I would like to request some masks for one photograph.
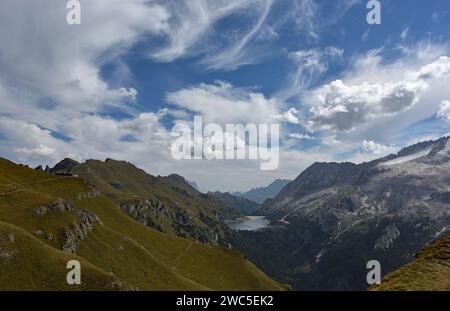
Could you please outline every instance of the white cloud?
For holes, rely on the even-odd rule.
[[[450,101],[448,100],[446,100],[442,102],[440,106],[440,110],[438,112],[437,116],[440,118],[446,119],[446,120],[450,121]]]
[[[56,158],[57,154],[57,150],[54,148],[52,148],[42,144],[41,143],[38,147],[30,149],[28,148],[17,148],[13,151],[19,154],[25,155],[28,157],[32,157],[36,156],[40,158],[46,159],[51,158]]]
[[[311,117],[304,125],[311,131],[323,130],[338,131],[352,131],[359,125],[374,118],[399,112],[409,108],[414,105],[427,88],[427,84],[423,81],[402,81],[393,83],[381,84],[372,84],[364,83],[360,85],[349,86],[339,79],[327,85],[316,94],[318,98],[318,104],[310,109]]]
[[[330,136],[326,136],[322,138],[322,144],[326,146],[337,145],[342,143],[338,140],[336,135],[332,135]]]
[[[384,116],[390,116],[409,109],[416,104],[430,87],[430,80],[443,77],[450,73],[450,58],[441,56],[438,60],[421,67],[416,71],[404,71],[403,78],[396,81],[377,82],[372,83],[366,82],[350,85],[341,80],[334,81],[314,91],[309,99],[314,104],[310,109],[309,119],[304,121],[303,125],[310,131],[325,130],[334,132],[353,131],[359,126],[371,120]]]
[[[280,121],[287,122],[293,124],[300,124],[299,113],[299,111],[295,108],[290,108],[290,109],[282,114],[275,116],[275,119]]]
[[[8,117],[0,117],[0,139],[1,145],[0,152],[9,157],[32,165],[47,164],[51,165],[66,157],[70,157],[80,161],[90,158],[101,159],[109,158],[124,159],[143,165],[148,169],[155,169],[146,165],[150,162],[154,164],[170,161],[170,134],[160,122],[164,114],[144,113],[132,118],[121,120],[98,116],[85,116],[71,119],[60,125],[60,132],[68,136],[66,141],[54,137],[54,132],[40,127],[30,122],[14,120]]]
[[[310,136],[311,135],[300,133],[291,133],[288,135],[291,139],[292,138],[299,140],[311,140],[314,138]]]
[[[377,143],[371,140],[364,140],[362,144],[362,148],[363,152],[369,153],[381,156],[381,155],[385,155],[395,153],[398,149],[395,147],[391,146],[387,146],[380,144]]]
[[[421,79],[426,80],[436,78],[441,78],[450,77],[450,57],[445,56],[441,56],[439,59],[433,62],[422,67],[418,72],[414,72],[408,73],[408,78],[412,80],[417,79]]]
[[[268,99],[262,94],[246,88],[239,88],[225,82],[218,82],[215,84],[200,84],[192,87],[168,94],[167,99],[170,104],[174,105],[179,109],[183,109],[195,114],[203,116],[205,122],[222,124],[233,123],[240,123],[244,124],[253,123],[257,124],[270,122],[275,116],[279,115],[278,108],[278,102],[274,99]]]
[[[42,98],[51,98],[60,109],[62,105],[67,109],[92,112],[97,110],[102,105],[119,103],[126,96],[133,95],[118,89],[111,89],[101,76],[99,67],[113,57],[117,56],[136,42],[142,34],[156,35],[164,29],[169,15],[163,7],[149,3],[145,0],[122,1],[118,0],[100,0],[84,2],[82,8],[82,24],[74,26],[66,23],[65,16],[67,12],[64,1],[53,0],[47,1],[31,1],[20,0],[11,2],[2,0],[0,4],[3,8],[0,12],[0,19],[3,25],[0,29],[0,71],[4,86],[12,94],[21,89],[27,89],[26,95],[19,91],[20,102],[36,101]]]
[[[402,32],[400,36],[402,40],[406,40],[408,36],[410,31],[409,27],[408,27],[406,28],[402,31]]]
[[[82,2],[82,25],[71,26],[66,23],[66,2],[57,0],[9,1],[0,0],[2,8],[0,12],[0,102],[2,113],[0,128],[1,151],[4,156],[31,164],[51,164],[67,155],[76,159],[111,157],[130,159],[130,150],[139,155],[154,150],[153,154],[161,156],[160,151],[165,129],[158,122],[160,115],[143,114],[123,120],[97,116],[111,106],[128,111],[139,94],[135,88],[127,86],[111,87],[101,74],[101,66],[118,57],[140,40],[142,36],[156,36],[165,31],[170,14],[163,6],[144,0],[101,0]],[[127,136],[135,137],[137,141],[121,142]],[[60,139],[59,135],[67,137],[68,141]],[[154,133],[155,139],[149,139]],[[124,148],[125,144],[131,149]]]
[[[0,148],[0,152],[13,159],[17,159],[28,164],[38,164],[56,161],[61,158],[62,154],[57,151],[69,147],[64,142],[54,138],[49,131],[41,128],[37,125],[21,121],[13,120],[3,116],[0,119],[0,131],[1,135],[0,140],[1,144]]]

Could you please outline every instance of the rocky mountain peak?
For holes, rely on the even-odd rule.
[[[292,182],[283,189],[275,199],[266,202],[261,211],[267,217],[282,224],[276,235],[282,238],[271,237],[271,243],[276,246],[276,255],[278,257],[286,256],[282,263],[289,262],[291,271],[300,271],[287,276],[296,278],[295,285],[299,288],[336,289],[350,288],[355,289],[364,289],[366,285],[358,279],[358,274],[364,270],[366,258],[378,258],[387,273],[412,260],[414,256],[421,248],[450,231],[450,140],[448,136],[437,140],[418,143],[403,149],[397,154],[359,165],[351,163],[315,163],[304,171]],[[360,267],[360,272],[348,273],[355,267]],[[347,255],[357,248],[357,256]],[[279,254],[279,248],[286,249],[286,253]],[[300,259],[291,254],[303,254]],[[270,238],[265,235],[264,244]]]
[[[75,167],[81,164],[80,163],[74,160],[69,158],[65,158],[65,159],[56,164],[54,167],[49,170],[51,172],[49,173],[58,174],[71,174],[74,167]]]

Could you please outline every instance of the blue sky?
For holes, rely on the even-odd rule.
[[[367,0],[182,0],[166,1],[126,0],[101,0],[81,1],[82,25],[68,25],[65,21],[66,10],[64,1],[49,0],[25,1],[0,0],[0,145],[0,156],[31,165],[52,164],[67,156],[78,160],[114,158],[129,161],[153,174],[177,173],[197,182],[203,190],[243,190],[268,184],[276,178],[294,178],[314,161],[344,161],[363,162],[396,152],[403,147],[418,141],[437,138],[450,133],[450,50],[450,4],[445,0],[416,1],[400,0],[382,0],[382,25],[367,25]],[[281,123],[280,167],[273,171],[261,171],[256,161],[176,161],[170,156],[171,129],[174,124],[192,121],[194,115],[201,115],[209,123]]]

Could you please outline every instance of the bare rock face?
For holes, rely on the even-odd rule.
[[[76,253],[79,243],[87,238],[89,232],[93,229],[95,225],[102,225],[100,218],[96,215],[82,208],[79,212],[81,223],[77,223],[73,224],[71,230],[67,230],[64,234],[64,242],[62,250],[69,253]]]
[[[49,169],[49,172],[53,174],[60,175],[72,175],[72,170],[80,164],[76,161],[68,158],[66,158],[53,167],[54,168]]]
[[[13,233],[9,233],[6,237],[6,241],[10,243],[15,243],[16,239],[14,234]]]
[[[34,214],[37,216],[44,216],[46,215],[48,211],[47,207],[43,206],[39,206],[39,207],[34,208]]]
[[[35,232],[35,236],[40,237],[45,235],[45,232],[41,229],[37,229]]]
[[[15,257],[18,252],[17,250],[13,249],[1,249],[0,247],[0,262],[9,262],[15,259]]]
[[[41,206],[34,208],[34,211],[35,215],[40,216],[45,216],[49,211],[58,212],[69,212],[73,210],[73,206],[71,202],[67,200],[63,199],[58,199],[50,203],[45,206]]]
[[[0,240],[0,241],[4,243],[1,243],[6,246],[6,248],[0,247],[0,262],[9,262],[15,259],[15,255],[19,252],[15,249],[11,249],[15,243],[16,242],[16,238],[14,234],[13,233],[9,233],[4,236],[2,240]]]
[[[78,199],[80,200],[87,199],[92,199],[102,195],[100,191],[96,186],[92,185],[90,191],[86,193],[82,193],[78,195]]]
[[[156,200],[146,200],[144,201],[138,201],[130,203],[125,203],[120,206],[122,210],[129,214],[134,218],[145,217],[145,211],[153,211],[160,214],[169,215],[169,211],[165,206],[163,202]]]
[[[374,245],[375,250],[383,250],[385,251],[390,249],[393,245],[396,239],[400,236],[400,232],[396,226],[395,224],[391,224],[383,231],[383,235],[377,240],[375,246]]]
[[[102,224],[102,222],[99,217],[95,214],[88,211],[84,209],[81,209],[79,213],[82,225],[85,225],[88,229],[89,231],[93,229],[94,225],[98,224]]]
[[[171,222],[171,230],[178,236],[186,238],[190,237],[204,243],[209,243],[216,244],[220,241],[217,234],[221,232],[218,230],[220,223],[215,219],[201,212],[196,216],[189,215],[189,213],[181,208],[174,211],[169,210],[164,203],[158,200],[137,200],[130,202],[125,202],[120,204],[120,209],[128,215],[142,224],[160,231],[164,231],[162,227],[158,225],[158,221],[165,218]],[[201,228],[193,222],[193,216],[202,223],[206,225],[209,228]]]
[[[122,281],[114,275],[115,279],[108,284],[107,283],[106,289],[110,291],[121,291],[126,290],[124,289],[130,290],[130,288],[128,288],[124,285]]]
[[[161,231],[163,230],[155,222],[155,220],[164,217],[173,218],[173,216],[163,202],[156,200],[144,200],[146,201],[137,200],[139,201],[122,203],[120,205],[120,209],[134,219],[141,223],[145,225]]]
[[[72,211],[73,208],[71,203],[69,201],[62,199],[58,199],[48,205],[48,209],[55,212],[68,212]]]

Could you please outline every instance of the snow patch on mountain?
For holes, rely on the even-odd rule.
[[[431,152],[433,148],[427,148],[427,149],[420,151],[410,155],[404,156],[399,157],[394,159],[380,164],[380,166],[391,166],[409,162],[422,157],[426,156]]]

